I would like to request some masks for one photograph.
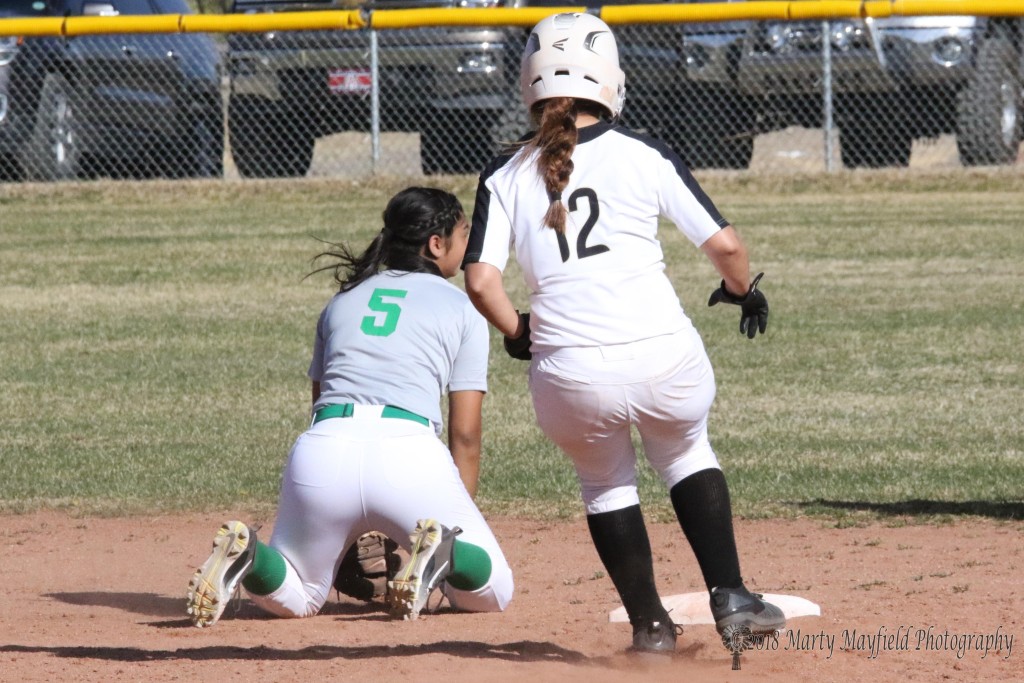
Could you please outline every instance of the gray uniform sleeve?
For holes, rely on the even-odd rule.
[[[474,390],[487,392],[487,376],[489,345],[489,334],[486,322],[467,299],[464,311],[464,323],[462,333],[462,343],[453,364],[451,377],[448,388],[449,392]]]

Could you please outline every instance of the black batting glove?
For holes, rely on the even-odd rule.
[[[515,359],[528,361],[532,359],[530,332],[530,313],[519,313],[519,318],[522,323],[523,331],[519,336],[514,338],[506,336],[504,338],[504,347],[509,356]]]
[[[755,277],[745,295],[741,297],[734,295],[726,289],[724,279],[719,288],[713,292],[708,303],[709,307],[721,302],[738,305],[741,307],[741,318],[739,328],[741,334],[746,334],[751,340],[755,337],[758,331],[764,335],[767,325],[769,309],[765,295],[756,287],[763,276],[763,271]]]

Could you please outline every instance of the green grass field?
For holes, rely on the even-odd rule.
[[[380,226],[380,211],[402,181],[382,180],[367,184],[344,182],[83,184],[78,186],[0,186],[0,511],[53,507],[102,514],[218,509],[273,510],[282,465],[292,441],[308,422],[309,386],[305,376],[315,320],[333,290],[329,274],[304,279],[323,238],[363,245]],[[1024,253],[1024,176],[1019,172],[936,175],[885,173],[811,177],[701,176],[705,187],[744,235],[773,310],[768,335],[753,342],[738,334],[738,311],[704,305],[717,279],[707,260],[669,225],[662,232],[670,274],[713,359],[720,391],[711,417],[711,437],[731,483],[736,513],[747,516],[810,514],[828,516],[977,514],[1007,518],[1024,517],[1024,437],[1021,429]],[[493,338],[491,393],[485,404],[485,451],[480,498],[484,511],[548,516],[580,511],[572,468],[535,428],[523,365],[506,358]],[[667,515],[667,496],[648,469],[642,468],[642,497],[654,515]],[[474,181],[459,178],[447,183],[471,208]],[[524,306],[523,288],[513,268],[506,281]]]

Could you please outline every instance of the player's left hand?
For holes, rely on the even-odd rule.
[[[709,307],[722,302],[741,306],[740,332],[752,340],[758,332],[764,335],[767,325],[769,309],[765,295],[756,287],[765,273],[761,272],[753,280],[744,296],[737,296],[728,291],[723,280],[719,288],[712,293],[708,303]]]

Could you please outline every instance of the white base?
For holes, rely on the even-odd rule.
[[[662,604],[669,613],[673,623],[681,625],[715,624],[710,609],[709,594],[705,591],[662,597]],[[821,611],[818,605],[803,598],[795,596],[765,593],[763,596],[765,600],[779,607],[788,619],[804,616],[820,616]],[[629,622],[624,606],[609,612],[609,622]]]

